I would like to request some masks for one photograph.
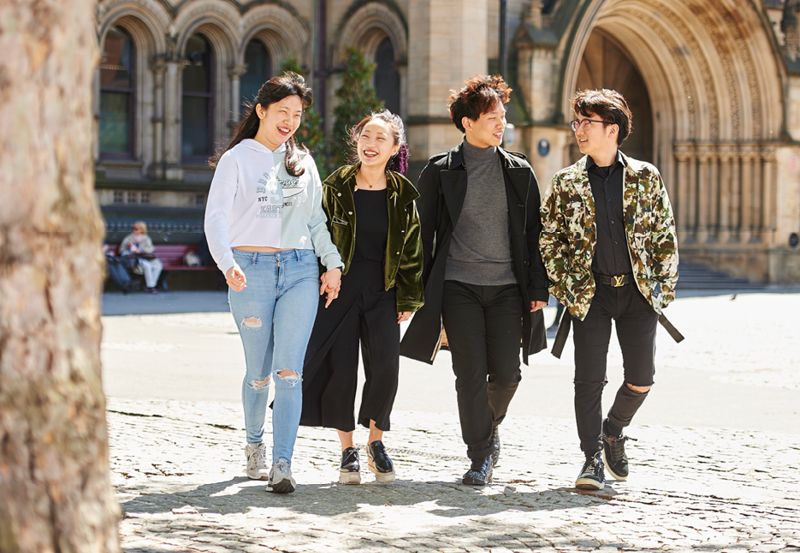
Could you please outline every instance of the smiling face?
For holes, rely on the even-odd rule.
[[[303,111],[303,103],[299,96],[291,95],[269,105],[265,110],[261,104],[256,105],[257,114],[260,120],[259,127],[255,138],[271,150],[275,151],[293,135],[299,127]]]
[[[496,146],[500,146],[503,140],[503,135],[506,125],[506,121],[505,117],[506,111],[502,103],[498,101],[493,105],[489,111],[481,114],[478,119],[473,121],[467,117],[462,118],[462,123],[464,127],[467,142],[472,145],[481,148],[486,148]]]
[[[575,135],[581,153],[590,156],[597,162],[610,156],[615,156],[617,149],[617,136],[618,126],[615,124],[605,124],[597,122],[589,123],[584,123],[585,120],[598,121],[603,120],[597,115],[589,112],[589,117],[579,113],[576,117],[578,125]]]
[[[366,123],[358,137],[357,144],[357,155],[363,166],[368,167],[377,167],[384,168],[391,157],[398,151],[400,146],[395,143],[394,136],[390,124],[382,119],[374,118]]]

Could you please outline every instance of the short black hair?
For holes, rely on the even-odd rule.
[[[606,89],[587,89],[576,93],[572,100],[572,109],[575,115],[582,115],[589,117],[596,115],[609,124],[617,124],[619,128],[617,143],[619,147],[631,133],[633,129],[632,120],[632,114],[625,98],[618,91]]]
[[[504,104],[509,101],[511,89],[500,75],[476,75],[466,81],[460,91],[451,90],[447,105],[452,121],[462,133],[466,132],[462,123],[463,116],[475,121],[483,114],[491,111],[498,101]]]

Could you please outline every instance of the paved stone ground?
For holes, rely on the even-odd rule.
[[[293,469],[299,486],[294,494],[283,496],[267,492],[263,482],[248,480],[244,474],[241,414],[236,406],[223,404],[117,400],[109,401],[112,475],[124,513],[121,530],[124,551],[281,551],[503,551],[800,551],[800,493],[796,484],[800,468],[800,436],[755,432],[646,426],[635,426],[636,442],[628,442],[633,469],[627,482],[611,482],[599,493],[583,493],[571,488],[581,461],[574,444],[574,429],[569,421],[519,416],[503,428],[501,462],[492,485],[477,490],[457,483],[466,468],[456,415],[445,413],[396,412],[389,444],[399,478],[394,484],[381,485],[364,469],[362,486],[337,485],[338,441],[332,431],[302,428],[298,438]]]
[[[153,315],[107,319],[104,352],[106,386],[113,385],[108,404],[112,477],[124,515],[120,528],[123,548],[128,552],[331,551],[629,551],[800,552],[800,418],[795,398],[800,385],[800,343],[796,315],[800,307],[800,294],[683,299],[670,306],[670,317],[688,337],[680,346],[659,338],[660,387],[650,407],[653,412],[659,398],[675,398],[671,410],[659,408],[660,417],[641,417],[628,433],[639,440],[627,443],[633,471],[627,482],[611,482],[599,493],[584,493],[571,488],[582,461],[570,416],[546,418],[537,411],[516,410],[501,427],[503,449],[494,484],[478,490],[458,483],[467,466],[456,413],[442,405],[452,400],[452,375],[406,364],[403,370],[418,380],[427,377],[426,389],[411,387],[402,392],[423,398],[405,409],[396,408],[386,442],[397,468],[398,482],[382,486],[364,469],[362,486],[336,485],[339,448],[334,431],[301,427],[292,464],[299,489],[288,497],[265,492],[266,482],[249,481],[244,474],[242,407],[212,392],[237,379],[240,347],[228,314]],[[570,352],[560,362],[546,356],[535,363],[556,363],[560,368],[531,374],[516,402],[536,401],[534,391],[560,395],[557,402],[568,404]],[[210,382],[211,393],[177,394],[190,378]],[[148,380],[148,393],[133,392],[138,379]],[[761,431],[744,429],[762,413]],[[557,383],[544,388],[543,377],[560,374]],[[685,397],[700,382],[706,387],[692,399]],[[619,353],[612,348],[609,366],[620,365]],[[680,370],[686,381],[667,378]],[[363,428],[355,436],[362,441],[367,437]]]

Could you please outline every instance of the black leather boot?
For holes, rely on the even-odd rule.
[[[493,469],[492,466],[492,457],[491,456],[473,460],[472,461],[470,470],[463,476],[462,483],[467,485],[482,486],[492,482]]]

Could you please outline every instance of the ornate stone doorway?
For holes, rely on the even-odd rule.
[[[566,61],[561,101],[565,120],[571,119],[570,98],[579,87],[614,86],[633,103],[635,131],[622,150],[656,164],[664,177],[674,209],[683,259],[701,260],[762,281],[768,277],[767,251],[776,244],[778,189],[776,153],[784,123],[782,69],[777,62],[772,36],[754,3],[744,0],[584,0],[583,17],[575,24],[575,33]]]
[[[590,36],[583,55],[577,79],[577,90],[606,88],[618,91],[626,98],[633,114],[634,131],[623,145],[622,151],[633,158],[656,163],[653,148],[653,115],[647,87],[638,69],[622,46],[600,29],[595,29]],[[576,161],[581,155],[573,139],[570,148],[570,162]]]

